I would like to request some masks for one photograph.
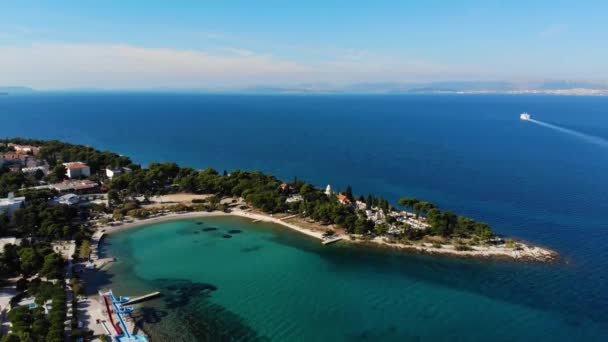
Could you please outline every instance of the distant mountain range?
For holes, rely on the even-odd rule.
[[[335,86],[324,84],[306,84],[298,86],[280,87],[260,86],[236,90],[240,92],[253,93],[326,93],[349,94],[421,94],[448,93],[481,94],[485,93],[506,94],[521,94],[525,93],[536,94],[542,94],[603,95],[608,95],[608,82],[585,82],[575,81],[551,80],[549,81],[518,83],[505,81],[453,81],[422,83],[399,83],[395,82],[383,83],[359,83],[340,86]]]
[[[197,88],[183,89],[158,87],[138,90],[105,89],[95,88],[84,88],[53,90],[53,92],[115,92],[119,91],[138,92],[180,92],[221,93],[262,94],[546,94],[569,95],[603,95],[608,96],[608,82],[599,82],[563,80],[544,80],[532,82],[486,81],[451,81],[420,83],[379,82],[375,83],[357,83],[342,85],[338,85],[327,83],[309,83],[285,86],[267,85],[260,85],[242,88],[235,87],[227,88]],[[38,91],[27,87],[6,86],[0,88],[0,94],[25,94]]]

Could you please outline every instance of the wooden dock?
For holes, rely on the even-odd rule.
[[[133,304],[150,299],[154,298],[161,295],[161,293],[157,291],[148,294],[131,299],[123,304],[124,305],[129,305]]]
[[[322,244],[325,245],[337,242],[338,241],[342,240],[342,237],[332,237],[330,238],[325,238],[322,240]]]

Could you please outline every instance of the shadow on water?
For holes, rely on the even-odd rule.
[[[269,339],[258,335],[240,316],[215,303],[210,300],[212,293],[219,289],[212,284],[192,282],[188,280],[158,279],[153,281],[154,285],[159,288],[163,294],[163,307],[148,307],[141,311],[141,316],[139,320],[153,340],[203,341],[266,341]]]
[[[258,245],[255,246],[247,247],[242,248],[240,251],[245,253],[249,253],[258,251],[262,249],[262,246]]]
[[[162,289],[166,306],[169,309],[176,309],[188,305],[193,298],[198,298],[203,297],[208,298],[211,292],[215,291],[219,288],[212,284],[194,282],[187,280],[157,279],[152,282],[157,286]]]

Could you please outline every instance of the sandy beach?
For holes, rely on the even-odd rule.
[[[237,216],[250,219],[253,221],[262,221],[275,223],[284,226],[301,233],[321,240],[323,237],[321,232],[312,231],[283,221],[279,218],[275,218],[268,215],[238,210],[233,210],[229,213],[225,213],[220,211],[206,212],[207,211],[199,212],[171,213],[146,219],[133,220],[132,222],[127,222],[117,225],[109,225],[98,228],[98,231],[103,230],[105,234],[110,234],[129,229],[151,224],[171,221],[183,219],[224,216]]]
[[[381,236],[369,240],[361,239],[351,239],[350,235],[336,232],[337,236],[350,243],[371,244],[387,247],[424,253],[465,257],[471,257],[490,258],[495,257],[547,262],[557,259],[557,253],[548,249],[534,246],[519,242],[519,248],[515,249],[502,246],[471,246],[471,250],[466,251],[456,250],[453,245],[446,244],[438,248],[429,243],[410,244],[396,243],[391,243]],[[161,216],[124,223],[114,226],[105,226],[98,229],[104,231],[105,235],[145,225],[182,219],[208,217],[227,216],[231,215],[250,219],[254,221],[261,221],[274,223],[323,241],[323,232],[310,230],[285,221],[280,218],[263,214],[234,209],[229,214],[220,211],[208,212],[171,213]],[[332,227],[320,227],[326,230]]]

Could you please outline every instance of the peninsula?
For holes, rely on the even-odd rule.
[[[78,312],[84,290],[78,270],[102,267],[112,259],[98,259],[97,248],[103,234],[165,220],[208,216],[235,215],[257,221],[269,221],[319,240],[325,244],[341,241],[348,243],[395,248],[423,253],[440,254],[458,257],[497,258],[530,261],[551,261],[557,258],[556,252],[518,241],[498,237],[487,224],[446,211],[429,202],[406,196],[395,203],[374,195],[355,195],[351,187],[336,191],[329,185],[320,188],[297,178],[287,182],[264,172],[235,170],[219,172],[211,168],[198,170],[171,163],[152,163],[146,169],[132,162],[128,157],[86,146],[60,142],[22,139],[0,140],[0,230],[3,252],[0,259],[2,281],[13,290],[6,303],[0,303],[2,309],[12,308],[8,315],[11,335],[27,333],[48,340],[59,340],[62,334],[73,338],[106,334],[91,323],[101,310],[86,310],[88,326],[83,328],[74,312]],[[33,331],[37,321],[46,319],[42,312],[18,309],[30,302],[43,304],[49,301],[63,305],[53,305],[49,315],[54,315],[50,325],[41,322],[39,331]],[[61,325],[67,318],[72,322],[69,328]]]

